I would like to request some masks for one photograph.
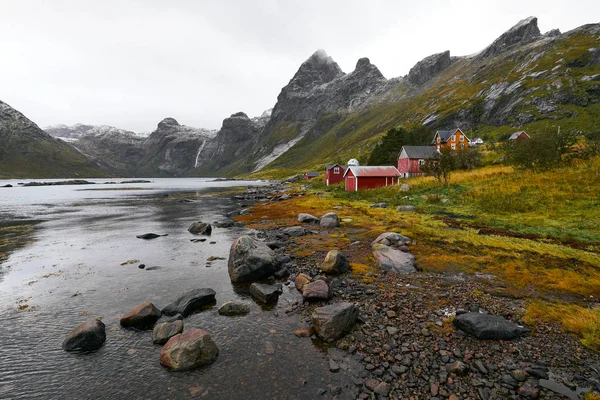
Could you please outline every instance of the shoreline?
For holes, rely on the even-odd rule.
[[[327,345],[332,373],[341,368],[354,375],[354,387],[343,387],[341,393],[357,398],[369,398],[374,394],[396,398],[495,398],[517,396],[524,398],[559,398],[600,392],[600,355],[585,348],[578,340],[555,323],[537,322],[526,326],[532,331],[529,336],[512,341],[478,340],[453,327],[452,320],[457,313],[476,311],[498,315],[522,324],[528,300],[513,294],[505,282],[490,274],[443,271],[427,271],[404,275],[377,269],[370,255],[370,242],[377,237],[366,228],[357,227],[352,218],[346,218],[347,203],[339,199],[324,199],[321,193],[291,189],[289,197],[276,202],[258,203],[251,207],[252,213],[235,218],[258,231],[257,237],[265,241],[278,241],[282,245],[275,250],[279,257],[289,256],[291,261],[285,265],[292,277],[284,283],[293,287],[293,278],[300,273],[326,280],[333,292],[333,298],[324,302],[295,304],[285,312],[302,315],[308,328],[311,312],[317,307],[342,301],[352,301],[360,306],[359,322],[347,336]],[[337,276],[327,276],[319,268],[328,250],[345,252],[352,266],[350,272]],[[320,216],[327,212],[337,212],[343,220],[340,228],[324,229],[300,223],[293,218],[302,212]],[[282,233],[289,226],[302,226],[308,230],[307,234],[295,237]],[[417,238],[410,248],[417,250],[421,239]],[[392,219],[386,226],[395,225]],[[456,368],[460,363],[464,368]]]

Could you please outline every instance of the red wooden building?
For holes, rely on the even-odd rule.
[[[338,164],[337,163],[332,165],[327,165],[325,171],[325,182],[327,186],[331,185],[336,184],[344,180],[344,174],[346,170],[347,166]]]
[[[422,165],[429,159],[437,158],[439,154],[435,146],[403,146],[399,155],[398,162],[398,170],[402,178],[403,177],[408,177],[422,175],[426,174],[421,169]]]
[[[399,183],[400,174],[396,168],[392,166],[348,166],[344,175],[345,181],[345,191],[356,191],[394,185]]]
[[[514,140],[515,142],[519,142],[523,140],[527,140],[531,138],[530,137],[525,131],[517,131],[519,132],[514,132],[509,138],[509,140]]]
[[[315,178],[319,176],[318,172],[307,172],[304,174],[304,178],[307,180],[309,180]]]

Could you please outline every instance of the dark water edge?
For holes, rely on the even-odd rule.
[[[0,287],[0,398],[5,399],[264,399],[329,398],[318,393],[329,385],[344,386],[351,384],[350,378],[342,373],[330,374],[326,353],[308,338],[296,338],[291,331],[306,324],[297,316],[290,316],[284,311],[301,298],[294,288],[286,286],[277,306],[270,310],[261,309],[244,291],[233,287],[228,279],[226,260],[233,239],[246,231],[241,228],[223,229],[215,228],[209,242],[193,243],[186,227],[194,220],[221,221],[227,212],[240,206],[227,195],[215,196],[215,191],[171,191],[158,193],[75,201],[67,205],[50,205],[44,212],[45,221],[37,225],[24,246],[14,249],[0,268],[5,271]],[[152,345],[151,332],[132,332],[119,327],[119,316],[142,301],[150,301],[160,308],[166,306],[179,292],[200,287],[212,287],[217,293],[217,305],[211,309],[191,316],[184,321],[186,328],[198,327],[209,331],[220,348],[220,356],[214,364],[204,369],[180,373],[166,371],[159,363],[160,346]],[[100,350],[89,354],[66,353],[60,348],[64,336],[79,323],[90,317],[101,317],[107,328],[107,342]],[[251,313],[242,317],[222,317],[215,310],[223,303],[231,300],[245,301],[251,306]],[[149,241],[136,239],[135,235],[148,232],[170,235]],[[207,267],[206,259],[211,256],[224,257]],[[137,269],[138,262],[158,268],[150,270]],[[130,264],[119,265],[129,260],[140,260]]]

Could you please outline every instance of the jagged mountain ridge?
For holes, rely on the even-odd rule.
[[[106,172],[102,171],[102,167],[65,142],[54,138],[42,130],[24,115],[0,100],[0,177],[58,178],[63,177],[99,177],[106,176]]]
[[[447,51],[427,57],[416,64],[405,77],[386,79],[367,58],[361,58],[352,72],[346,74],[324,51],[319,50],[304,62],[286,86],[282,88],[272,112],[253,119],[241,112],[224,119],[221,129],[212,137],[193,135],[175,121],[164,120],[146,140],[134,142],[124,154],[112,151],[104,155],[80,139],[74,144],[87,154],[103,157],[104,162],[114,166],[113,170],[126,170],[129,175],[164,176],[183,176],[240,175],[264,169],[282,169],[291,172],[366,154],[388,128],[400,125],[407,127],[425,125],[432,129],[459,126],[478,135],[495,135],[505,130],[538,128],[543,123],[557,122],[583,131],[589,122],[598,120],[600,37],[600,24],[589,24],[563,34],[555,29],[541,36],[535,17],[529,17],[511,28],[481,52],[470,56],[454,57]],[[108,143],[94,145],[111,147]]]

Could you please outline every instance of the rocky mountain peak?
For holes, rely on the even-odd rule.
[[[331,81],[345,74],[344,73],[336,62],[323,50],[318,50],[302,63],[298,70],[287,86],[302,89],[308,89]]]
[[[560,35],[561,35],[561,33],[559,29],[553,29],[547,32],[542,36],[546,37],[556,37]]]
[[[158,123],[158,130],[171,127],[175,127],[180,126],[180,125],[177,120],[171,117],[167,117]]]
[[[529,17],[521,21],[500,36],[489,46],[481,53],[480,58],[486,58],[495,56],[501,53],[511,46],[519,44],[525,44],[537,40],[541,35],[540,30],[539,30],[536,17]]]
[[[380,80],[381,79],[386,79],[383,75],[375,65],[371,64],[369,58],[363,57],[358,60],[355,69],[352,74],[366,75],[372,78]]]
[[[418,62],[409,72],[408,77],[409,82],[416,85],[421,85],[427,82],[434,76],[447,68],[452,62],[449,51],[448,50],[444,52],[431,55]]]
[[[248,115],[246,113],[239,111],[241,112],[239,112],[232,114],[230,118],[238,118],[249,119]]]

